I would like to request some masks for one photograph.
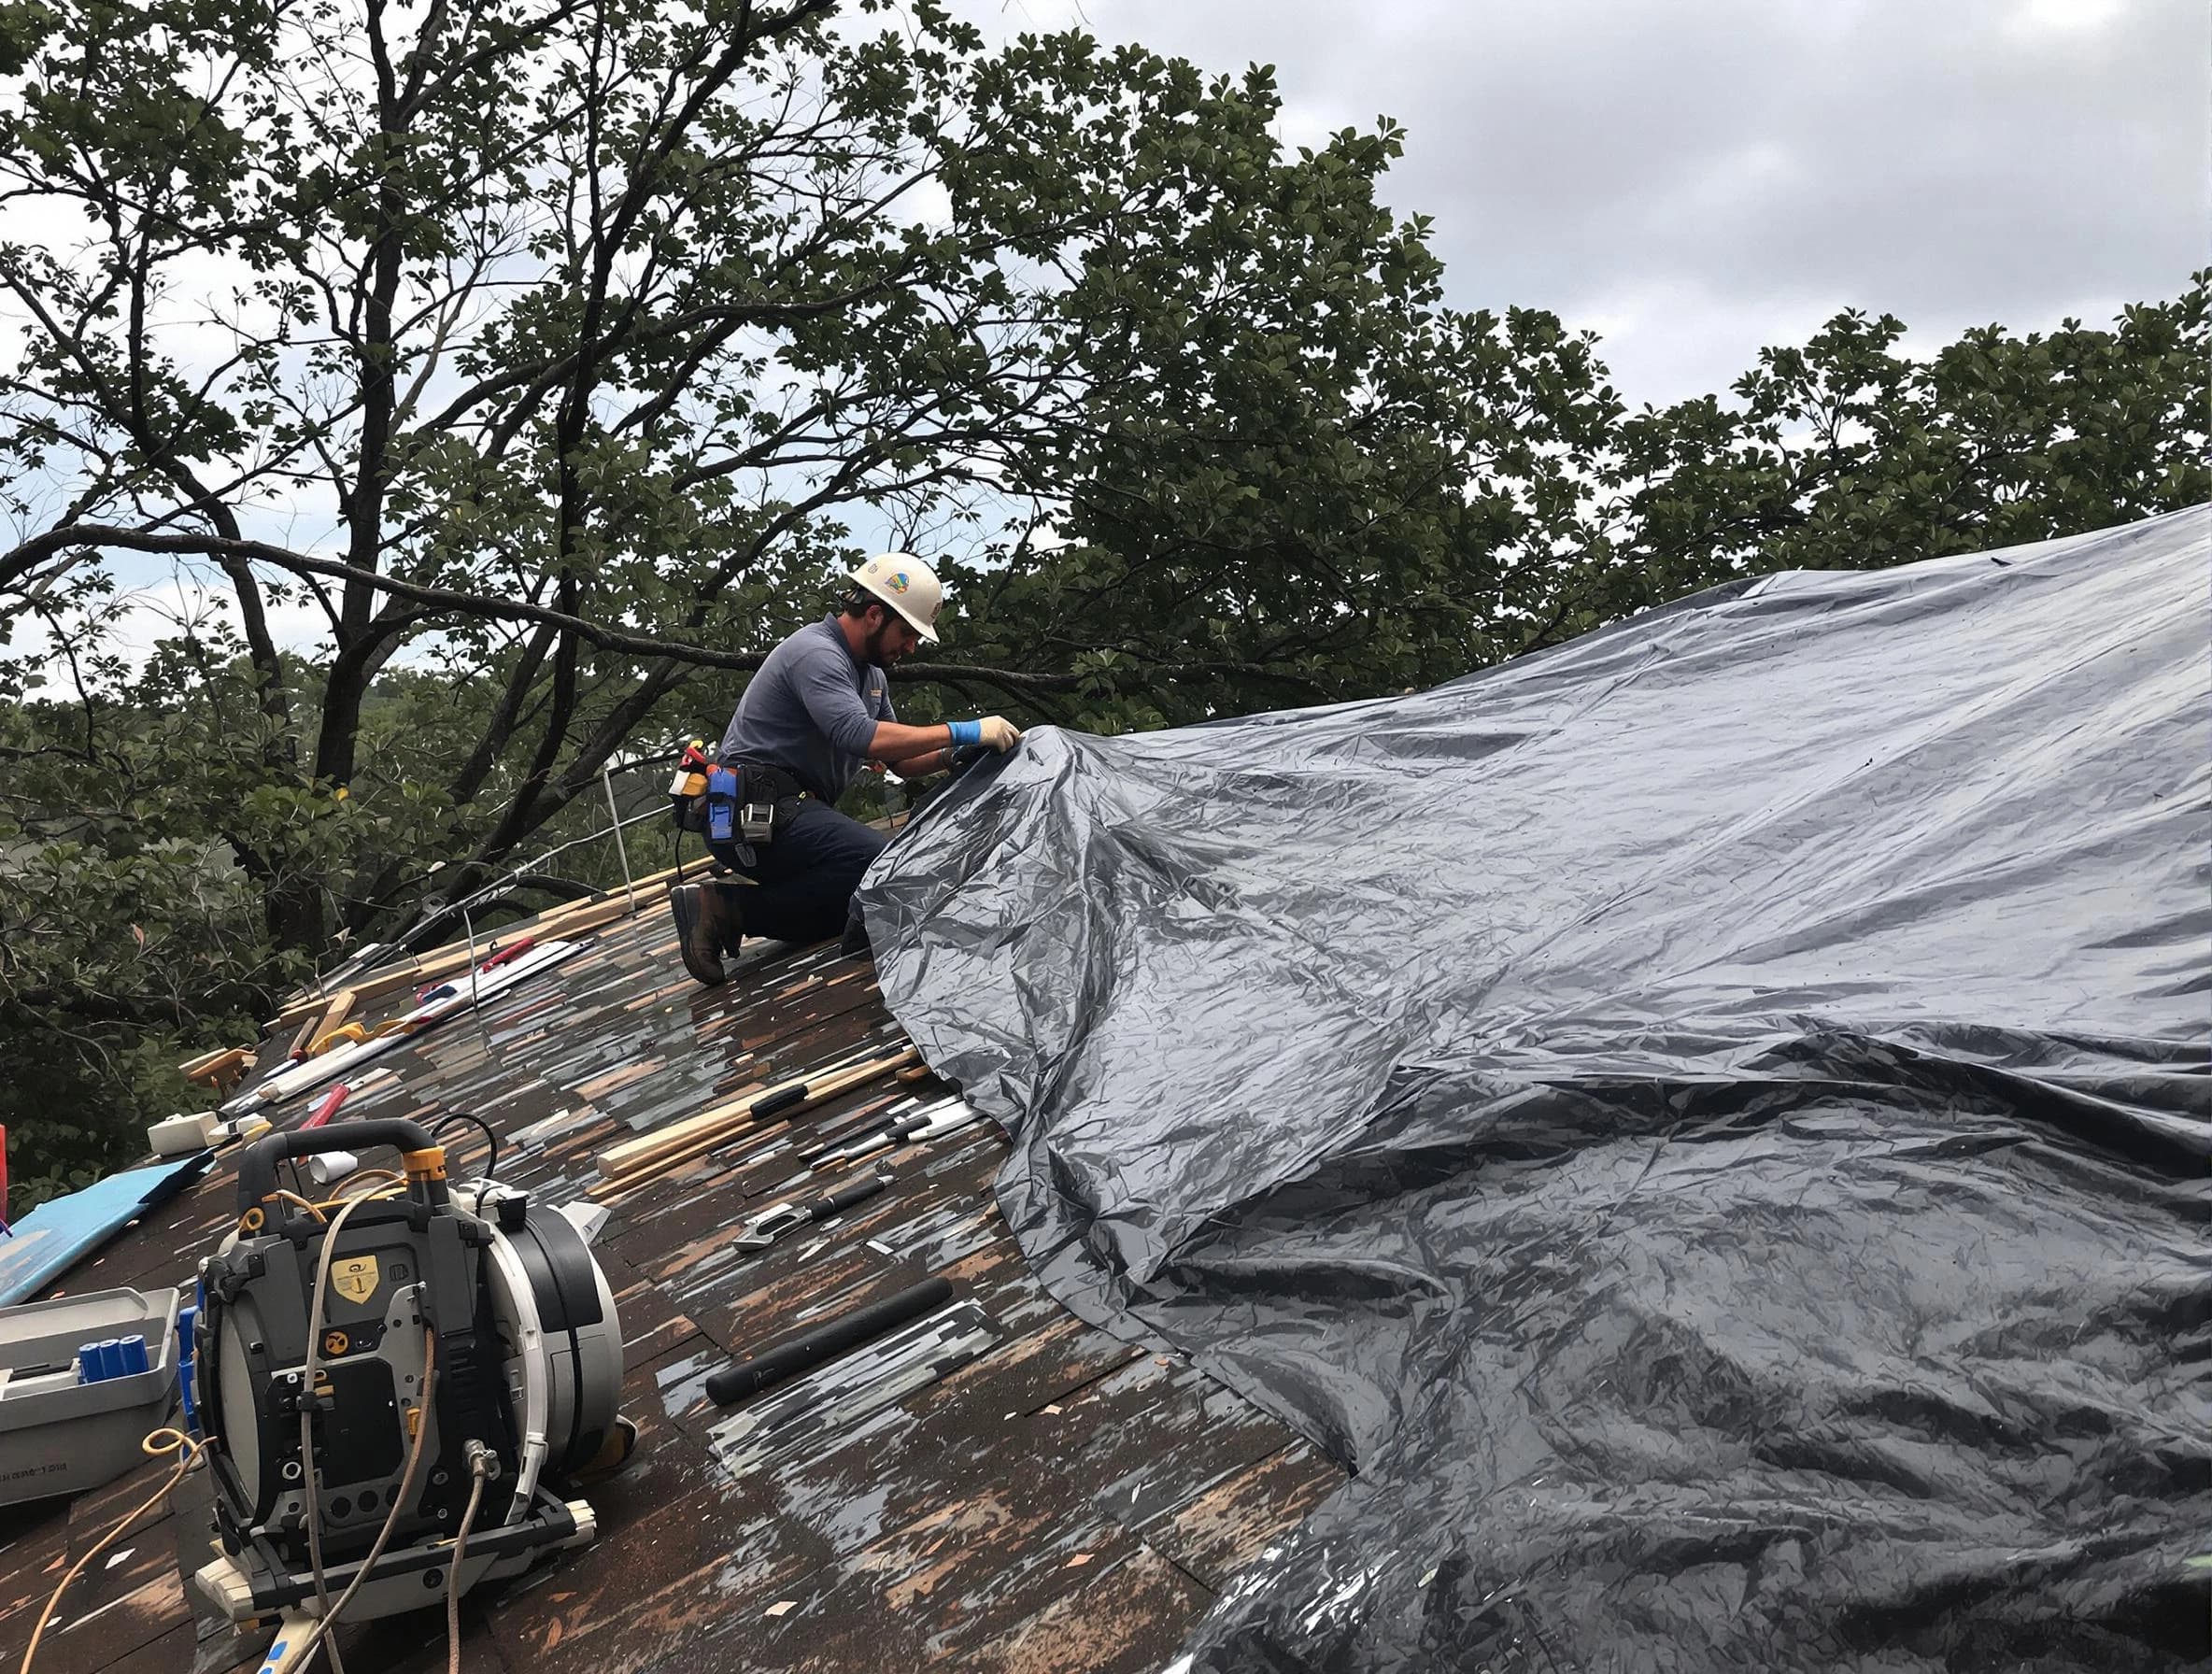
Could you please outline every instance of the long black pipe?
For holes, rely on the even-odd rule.
[[[709,1375],[704,1388],[716,1404],[730,1404],[933,1310],[952,1298],[952,1287],[944,1278],[932,1278],[783,1340],[759,1355]]]

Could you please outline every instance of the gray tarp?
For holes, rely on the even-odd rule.
[[[1198,1667],[1232,1668],[1749,1669],[2155,1668],[2206,1654],[2203,1573],[2185,1567],[2212,1528],[2212,1273],[2205,1171],[2212,1120],[2212,568],[2203,511],[2077,539],[1876,572],[1779,575],[1712,592],[1428,693],[1122,739],[1045,731],[956,790],[886,854],[863,896],[887,996],[927,1057],[1016,1135],[1000,1187],[1010,1223],[1055,1291],[1094,1322],[1181,1351],[1326,1446],[1358,1476],[1225,1596],[1190,1647]]]

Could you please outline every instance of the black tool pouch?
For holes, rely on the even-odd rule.
[[[755,847],[772,842],[779,826],[791,817],[806,793],[804,784],[786,769],[774,764],[747,761],[732,763],[740,776],[735,819],[739,833],[737,841]]]

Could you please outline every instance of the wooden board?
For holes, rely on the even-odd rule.
[[[568,902],[499,928],[496,933],[477,938],[473,947],[466,938],[376,970],[327,995],[319,991],[298,995],[289,1001],[266,1031],[298,1021],[338,993],[351,993],[355,1004],[363,1006],[453,974],[524,937],[554,938],[577,935],[664,902],[671,887],[682,879],[702,874],[714,864],[709,857],[700,857],[636,880],[629,889],[618,889],[580,901]]]
[[[234,1047],[215,1050],[190,1060],[180,1066],[180,1071],[188,1081],[221,1091],[226,1089],[257,1062],[253,1048]]]

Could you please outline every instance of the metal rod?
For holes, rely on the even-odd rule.
[[[478,1029],[481,1042],[489,1056],[491,1046],[489,1031],[478,1000],[478,960],[471,916],[465,905],[461,909],[470,953],[469,987],[471,1011]]]
[[[347,982],[356,981],[406,957],[405,943],[447,916],[464,912],[466,907],[507,893],[516,879],[541,867],[562,853],[607,834],[601,829],[563,841],[495,877],[461,901],[445,903],[398,933],[400,940],[391,943],[372,943],[319,976],[321,990],[328,993],[342,972]],[[621,830],[631,825],[667,816],[660,809],[649,809],[614,823],[618,845],[622,845]],[[657,755],[624,763],[620,771],[657,766],[673,758]],[[634,884],[630,882],[625,847],[623,861],[631,905],[634,911]],[[444,869],[446,862],[433,863],[425,877]],[[603,775],[611,776],[612,766],[603,766]]]
[[[508,892],[516,879],[537,869],[561,853],[606,834],[603,830],[595,830],[554,846],[497,877],[460,901],[445,903],[434,912],[420,918],[401,934],[401,942],[388,946],[379,943],[376,963],[367,968],[373,971],[405,955],[404,942],[462,908]],[[623,827],[667,816],[662,810],[648,809],[620,822]]]
[[[765,1387],[845,1352],[894,1327],[914,1320],[952,1299],[952,1285],[942,1277],[933,1277],[780,1341],[754,1357],[719,1369],[708,1377],[705,1386],[708,1397],[722,1406],[740,1400]]]
[[[602,773],[603,784],[619,858],[625,880],[628,911],[634,912],[636,906],[633,883],[627,857],[626,844],[622,832],[622,822],[612,787],[611,773],[607,764],[603,762]]]

